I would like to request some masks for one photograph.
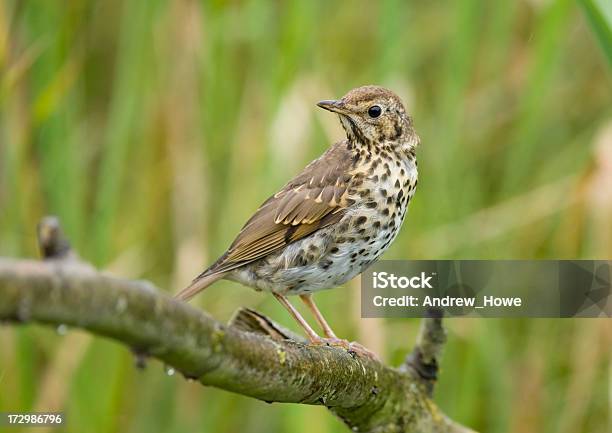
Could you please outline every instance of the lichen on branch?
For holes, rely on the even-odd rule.
[[[86,330],[94,334],[111,338],[130,347],[140,358],[153,356],[187,377],[208,385],[267,401],[324,405],[343,420],[354,432],[470,432],[444,416],[430,398],[431,382],[423,379],[414,368],[391,368],[372,358],[360,356],[337,347],[307,345],[303,340],[259,313],[245,309],[240,310],[227,325],[219,322],[203,311],[172,298],[148,282],[123,279],[101,273],[64,251],[61,257],[48,256],[46,261],[22,260],[0,258],[0,321],[19,323],[36,323],[54,326],[65,325]]]

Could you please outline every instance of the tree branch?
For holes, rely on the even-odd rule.
[[[438,308],[432,308],[427,311],[427,316],[422,320],[416,344],[412,352],[407,357],[402,368],[414,371],[426,385],[429,395],[433,395],[433,388],[437,379],[439,367],[439,361],[443,347],[446,341],[446,332],[442,324],[443,310]]]
[[[157,358],[189,378],[196,379],[202,383],[270,402],[284,402],[325,405],[354,431],[367,432],[470,432],[445,417],[430,399],[431,383],[409,368],[393,369],[373,359],[357,356],[339,348],[306,345],[302,339],[257,312],[241,309],[227,326],[217,321],[206,313],[185,303],[174,300],[148,282],[122,279],[100,273],[59,248],[62,252],[59,258],[50,253],[45,261],[19,260],[0,258],[0,320],[25,323],[34,322],[53,326],[66,325],[87,330],[95,334],[111,338],[127,345],[138,354]],[[55,236],[61,236],[61,231],[57,230]]]

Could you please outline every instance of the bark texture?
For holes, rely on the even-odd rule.
[[[449,420],[430,399],[433,384],[441,343],[439,337],[443,332],[440,318],[425,319],[416,348],[401,368],[391,368],[378,361],[351,353],[341,348],[312,346],[259,313],[246,309],[239,310],[229,324],[222,324],[203,311],[176,300],[146,281],[127,280],[100,273],[71,254],[63,247],[58,255],[44,253],[55,250],[44,243],[46,237],[59,236],[57,232],[45,230],[44,225],[39,231],[41,250],[47,258],[41,261],[0,258],[0,321],[21,323],[38,323],[53,326],[65,325],[86,330],[94,334],[111,338],[130,347],[141,359],[153,356],[187,377],[208,385],[266,401],[324,405],[356,432],[414,432],[431,433],[472,431]]]

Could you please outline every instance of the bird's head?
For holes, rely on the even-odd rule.
[[[320,107],[338,114],[342,125],[350,142],[357,146],[360,144],[378,146],[390,145],[406,152],[412,152],[419,142],[419,138],[414,131],[411,118],[407,114],[400,98],[391,91],[383,87],[370,85],[353,89],[340,99],[320,101],[317,105]]]

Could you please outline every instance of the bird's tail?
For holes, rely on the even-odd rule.
[[[185,288],[175,295],[175,298],[183,301],[187,301],[189,300],[198,293],[203,290],[216,281],[224,277],[226,273],[224,272],[218,272],[220,273],[203,274],[194,279],[190,285]]]

